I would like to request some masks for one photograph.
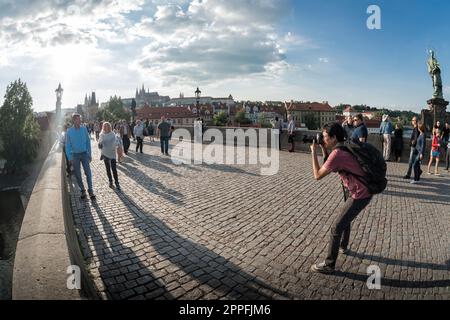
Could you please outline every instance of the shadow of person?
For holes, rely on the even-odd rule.
[[[395,184],[391,182],[389,183],[389,187],[393,187],[397,189],[401,189],[406,191],[410,191],[414,193],[414,194],[418,192],[419,190],[421,191],[434,192],[440,192],[447,187],[440,185],[436,185],[428,184],[424,181],[422,179],[420,185],[412,185],[408,182],[407,184]],[[418,186],[420,186],[420,190],[419,188]]]
[[[261,176],[259,175],[242,169],[237,167],[224,164],[209,164],[203,163],[200,165],[188,165],[184,164],[183,166],[188,169],[195,171],[203,171],[197,168],[206,168],[217,171],[221,171],[227,173],[234,173],[253,176]],[[145,165],[152,167],[152,163],[157,162],[168,165],[174,165],[170,157],[155,155],[153,154],[149,156],[144,154],[144,158],[150,162],[141,162]],[[174,171],[170,168],[160,168],[159,169],[157,165],[155,168],[160,171],[164,172],[168,172],[172,173]],[[173,150],[177,144],[170,144],[169,150]],[[174,158],[179,160],[181,159],[177,155],[171,154]],[[235,146],[233,151],[237,153],[237,147]],[[209,145],[205,144],[204,143],[203,148]],[[191,159],[191,163],[193,163],[193,159]],[[221,144],[218,146],[222,146]]]
[[[433,176],[428,176],[424,171],[422,175],[421,176],[421,184],[417,185],[417,187],[419,187],[423,185],[433,186],[437,188],[446,188],[450,187],[450,183],[445,183],[449,180],[445,180],[445,175],[443,178],[442,176],[438,179],[427,179],[427,177],[435,177],[432,175]],[[387,174],[386,177],[389,181],[402,182],[406,184],[408,184],[410,180],[408,179],[404,179],[402,175],[392,174]],[[414,178],[414,174],[413,172],[411,178]]]
[[[165,173],[169,173],[177,177],[181,177],[181,175],[173,170],[170,166],[172,163],[170,159],[167,159],[161,160],[158,156],[145,154],[129,154],[129,158],[133,159],[133,161],[138,162],[142,165],[149,168]],[[125,162],[124,165],[128,165]]]
[[[399,288],[427,288],[450,287],[450,280],[427,280],[423,281],[419,280],[418,281],[406,280],[402,280],[392,279],[381,277],[380,282],[381,286],[385,286]],[[350,279],[366,283],[368,279],[368,275],[364,274],[358,274],[349,272],[339,271],[334,272],[334,276],[340,277],[344,277]]]
[[[184,195],[177,191],[166,187],[161,183],[151,178],[145,173],[138,168],[125,164],[121,164],[123,165],[117,167],[118,170],[122,172],[134,181],[139,181],[139,185],[145,189],[158,196],[160,196],[166,200],[176,205],[181,206],[185,205],[183,199]]]
[[[358,253],[350,250],[346,255],[365,260],[373,261],[389,265],[408,266],[406,267],[428,269],[444,271],[450,271],[450,267],[448,263],[443,265],[439,264],[431,263],[425,263],[413,261],[405,260],[400,260],[371,255],[362,253]]]
[[[82,218],[83,229],[82,233],[86,241],[90,239],[93,246],[89,251],[88,257],[94,261],[99,272],[99,274],[105,287],[104,292],[108,299],[132,299],[137,297],[150,299],[162,296],[166,299],[173,298],[171,294],[167,291],[163,283],[157,279],[130,247],[125,246],[115,232],[115,227],[112,226],[106,217],[107,216],[97,202],[93,201],[88,205],[95,209],[96,217],[86,210]]]
[[[135,228],[139,228],[146,236],[152,247],[157,251],[159,255],[193,279],[199,284],[204,286],[208,286],[222,296],[233,299],[258,299],[291,298],[288,294],[265,283],[255,276],[248,273],[230,261],[204,246],[196,243],[180,235],[169,227],[168,225],[150,213],[144,208],[124,193],[119,194],[120,200],[129,208],[129,212],[133,217],[133,223]],[[151,232],[148,230],[155,230]]]
[[[205,163],[200,166],[202,168],[209,169],[226,173],[234,173],[238,174],[247,175],[255,177],[262,177],[261,175],[250,172],[242,169],[235,166],[230,166],[223,164],[207,164]]]
[[[385,190],[382,194],[395,197],[412,198],[417,201],[418,200],[430,201],[434,201],[446,203],[450,203],[450,196],[443,194],[436,193],[432,194],[423,194],[416,192],[417,193],[412,193],[397,191],[389,190]]]

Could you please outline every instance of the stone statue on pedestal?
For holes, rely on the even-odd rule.
[[[433,128],[437,123],[439,121],[442,125],[447,120],[449,116],[446,111],[446,109],[449,104],[449,102],[444,99],[443,94],[443,89],[441,75],[441,69],[439,63],[436,58],[434,50],[429,50],[430,56],[427,63],[428,67],[428,71],[432,79],[433,83],[434,91],[432,99],[427,101],[428,106],[429,110],[422,110],[422,121],[425,125],[427,132],[431,132]]]
[[[432,79],[433,83],[434,90],[433,98],[438,98],[443,99],[442,83],[441,76],[441,71],[439,63],[435,57],[435,54],[433,50],[430,50],[429,53],[430,53],[430,57],[428,61],[428,71]]]

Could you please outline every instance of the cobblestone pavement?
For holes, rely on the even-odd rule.
[[[280,172],[273,176],[260,176],[258,166],[244,165],[189,165],[175,166],[168,157],[161,156],[158,143],[144,145],[144,154],[136,154],[132,143],[129,156],[118,168],[122,192],[109,189],[105,170],[93,141],[94,157],[92,164],[96,201],[81,200],[72,180],[71,204],[86,262],[101,296],[108,299],[450,299],[450,173],[438,177],[425,175],[422,185],[412,185],[401,178],[406,169],[406,164],[388,163],[389,186],[383,194],[375,197],[369,206],[353,223],[349,254],[338,257],[336,274],[331,276],[310,273],[311,264],[324,260],[332,222],[343,203],[342,193],[338,177],[334,174],[319,182],[312,179],[310,154],[281,152]],[[381,270],[381,290],[369,290],[366,283],[368,276],[367,267],[376,264]]]

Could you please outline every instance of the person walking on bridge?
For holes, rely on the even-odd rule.
[[[136,145],[136,154],[140,149],[140,153],[143,153],[143,149],[144,133],[144,127],[142,124],[141,120],[137,120],[136,126],[133,129],[134,132],[133,133],[135,137],[137,142]]]
[[[113,186],[113,176],[115,184],[117,190],[120,191],[120,186],[117,172],[116,151],[119,146],[119,142],[115,134],[112,130],[112,126],[109,122],[105,122],[99,137],[98,145],[101,150],[101,158],[104,162],[109,182],[109,186],[112,190]]]
[[[157,135],[160,140],[161,146],[161,151],[162,155],[170,156],[169,155],[168,151],[169,147],[169,140],[171,129],[171,125],[166,120],[165,116],[161,116],[161,121],[158,125],[157,130]]]
[[[92,182],[92,174],[90,166],[92,159],[90,136],[86,127],[81,125],[81,118],[80,114],[74,113],[72,116],[73,126],[67,130],[66,139],[66,154],[70,163],[73,167],[78,186],[79,186],[81,194],[81,199],[86,199],[86,191],[82,180],[81,171],[81,164],[83,169],[86,176],[88,187],[88,191],[91,201],[95,199]]]

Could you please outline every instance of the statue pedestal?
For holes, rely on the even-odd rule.
[[[433,128],[437,121],[440,121],[442,127],[445,123],[446,119],[446,109],[450,102],[440,98],[434,98],[427,101],[429,110],[422,110],[422,120],[426,127],[427,132],[431,132]]]

